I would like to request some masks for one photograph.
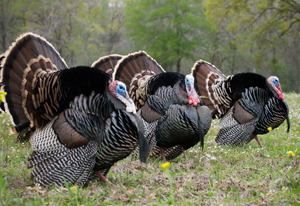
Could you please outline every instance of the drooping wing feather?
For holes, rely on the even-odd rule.
[[[234,119],[233,114],[233,110],[234,108],[232,107],[221,120],[219,124],[220,130],[215,140],[217,144],[222,145],[239,146],[245,144],[246,144],[251,141],[254,137],[253,133],[257,124],[258,117],[252,119],[246,123],[245,124],[241,124]]]
[[[263,112],[264,102],[268,99],[267,93],[263,90],[257,87],[253,88],[246,89],[242,94],[242,98],[237,101],[224,116],[221,120],[219,124],[220,130],[216,138],[216,142],[220,145],[227,145],[236,146],[245,144],[249,142],[254,138],[253,134],[258,124],[258,120],[259,120]]]
[[[95,155],[97,151],[97,142],[90,142],[86,145],[73,149],[68,148],[63,144],[59,140],[59,138],[53,128],[54,120],[50,122],[44,127],[34,132],[30,140],[32,146],[33,152],[28,158],[29,162],[28,168],[35,167],[31,174],[31,179],[35,178],[35,182],[45,186],[56,184],[57,185],[63,185],[65,181],[71,184],[76,184],[81,187],[85,182],[90,173],[91,173],[95,163]]]

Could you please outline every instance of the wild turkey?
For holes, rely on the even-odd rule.
[[[200,141],[202,148],[204,143],[204,136],[209,130],[211,122],[211,118],[210,111],[207,107],[200,103],[199,97],[194,89],[194,78],[190,75],[184,75],[173,72],[165,72],[158,63],[142,50],[141,52],[134,53],[122,58],[114,69],[113,78],[124,82],[129,89],[129,94],[139,111],[138,112],[144,120],[145,132],[145,136],[148,141],[153,154],[157,155],[159,151],[163,160],[168,159],[172,159],[180,155],[184,151],[192,147]]]
[[[114,54],[106,56],[103,57],[100,57],[97,61],[93,62],[92,66],[90,67],[95,68],[96,68],[101,70],[107,73],[112,77],[112,76],[114,69],[114,68],[119,60],[122,58],[122,55]]]
[[[144,131],[141,118],[136,113],[136,109],[126,90],[125,84],[119,81],[112,82],[108,74],[98,69],[82,66],[68,69],[65,62],[51,44],[37,34],[27,33],[18,38],[7,53],[3,63],[3,74],[2,81],[4,85],[4,89],[7,93],[5,105],[15,125],[11,130],[17,132],[28,128],[35,131],[29,136],[33,151],[29,158],[29,168],[35,167],[31,174],[35,181],[41,185],[61,185],[65,182],[82,186],[93,169],[103,180],[107,182],[106,178],[98,171],[103,170],[107,172],[114,163],[128,156],[139,144],[140,148],[140,158],[142,162],[146,162],[148,149],[147,141],[143,135]]]
[[[278,77],[272,76],[267,79],[259,74],[251,73],[240,73],[226,77],[213,65],[207,62],[200,60],[195,63],[191,73],[195,79],[195,86],[202,96],[206,96],[203,99],[206,105],[211,109],[213,118],[222,118],[219,123],[220,130],[216,138],[216,142],[220,145],[229,145],[234,146],[246,144],[255,139],[262,148],[262,145],[256,136],[259,134],[265,134],[279,126],[287,119],[288,131],[290,127],[289,116],[288,118],[289,109],[287,104],[283,97],[281,88]]]

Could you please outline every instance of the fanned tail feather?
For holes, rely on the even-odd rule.
[[[114,70],[113,76],[113,80],[119,80],[125,83],[129,90],[129,94],[132,99],[135,103],[138,110],[143,105],[147,98],[146,91],[146,84],[150,77],[156,74],[164,73],[165,72],[161,66],[152,58],[144,51],[134,53],[130,54],[124,57],[119,61]]]
[[[219,112],[214,110],[216,110],[216,105],[218,105],[218,101],[217,98],[213,92],[214,92],[211,87],[214,84],[226,79],[226,76],[213,65],[210,63],[203,60],[198,60],[194,65],[191,72],[193,77],[195,78],[195,87],[205,104],[211,110],[213,114]]]
[[[43,124],[41,114],[37,108],[47,92],[42,89],[38,90],[32,90],[39,83],[38,78],[44,79],[47,74],[55,71],[67,68],[66,63],[52,45],[43,38],[33,33],[26,33],[21,35],[5,54],[5,57],[1,65],[3,67],[1,81],[4,85],[4,89],[7,93],[5,101],[6,112],[11,115],[12,121],[15,125],[30,124],[31,128],[35,125],[39,127]],[[45,83],[45,81],[40,83]]]
[[[112,77],[113,71],[114,73],[114,68],[117,64],[120,59],[122,59],[123,56],[118,54],[113,54],[111,55],[105,56],[98,59],[97,61],[93,62],[93,63],[91,67],[100,69],[101,70],[107,73]]]

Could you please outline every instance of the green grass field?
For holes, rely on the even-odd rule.
[[[252,141],[246,146],[235,148],[217,146],[214,140],[218,131],[217,121],[213,121],[211,129],[206,137],[204,151],[201,150],[199,144],[187,151],[188,162],[182,156],[170,162],[169,170],[163,172],[161,167],[162,161],[158,159],[149,159],[148,164],[143,165],[137,161],[133,161],[129,158],[119,162],[112,168],[107,177],[116,186],[108,185],[100,181],[90,181],[85,188],[67,187],[61,187],[44,189],[39,187],[33,187],[33,182],[30,178],[31,170],[27,169],[27,159],[31,151],[29,143],[15,143],[16,135],[10,135],[8,131],[10,124],[8,115],[0,113],[0,143],[0,159],[1,163],[0,172],[0,205],[138,205],[259,205],[300,205],[300,94],[283,94],[290,108],[291,130],[288,134],[286,121],[278,128],[266,135],[258,136],[264,147],[260,148],[256,141]],[[295,156],[288,154],[289,151],[293,151]]]

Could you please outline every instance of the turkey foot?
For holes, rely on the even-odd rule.
[[[114,185],[114,184],[108,181],[104,175],[103,177],[103,174],[99,171],[94,171],[94,172],[99,178],[105,182],[105,183]]]
[[[257,136],[258,135],[255,135],[255,139],[260,146],[260,147],[264,147],[263,146],[259,140]]]
[[[160,147],[160,151],[161,157],[164,162],[166,162],[164,154],[163,148]]]

